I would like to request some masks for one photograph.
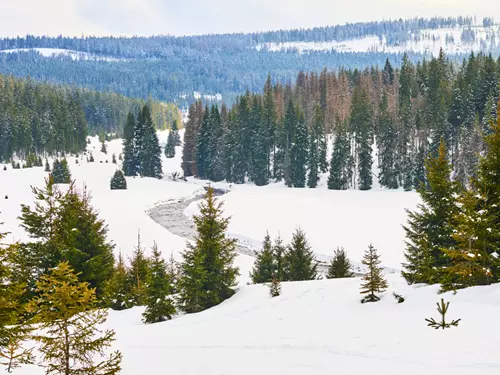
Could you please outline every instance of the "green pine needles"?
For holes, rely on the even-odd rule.
[[[437,303],[437,310],[441,316],[441,320],[437,321],[433,318],[428,318],[424,319],[428,322],[428,326],[429,326],[435,329],[444,329],[453,327],[457,327],[461,319],[453,320],[447,324],[446,319],[446,314],[448,310],[450,302],[444,302],[444,299],[441,299],[441,301]]]

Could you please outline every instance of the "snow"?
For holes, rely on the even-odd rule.
[[[118,58],[93,54],[85,52],[64,49],[54,48],[18,48],[16,49],[0,50],[0,53],[7,53],[9,54],[14,53],[34,51],[45,57],[51,57],[58,56],[62,55],[70,57],[74,60],[88,60],[111,61],[115,62],[120,61],[125,61],[125,59]]]
[[[500,285],[471,288],[438,296],[439,286],[407,285],[398,272],[388,272],[389,288],[378,303],[360,304],[360,278],[283,283],[281,296],[272,299],[265,285],[246,285],[253,259],[239,254],[235,263],[242,270],[236,295],[220,305],[201,313],[177,316],[168,322],[145,326],[141,321],[142,307],[119,312],[111,311],[106,326],[116,330],[115,348],[123,352],[123,375],[166,372],[188,375],[253,375],[257,373],[279,375],[325,374],[334,372],[354,374],[422,374],[487,375],[500,373],[499,339],[500,321],[486,317],[497,316],[500,310]],[[229,233],[258,248],[267,229],[274,238],[279,233],[287,242],[298,225],[305,230],[312,247],[320,259],[330,257],[337,246],[344,246],[350,258],[357,263],[370,242],[380,250],[383,266],[398,270],[403,259],[405,208],[414,209],[419,199],[414,192],[390,191],[378,188],[371,191],[328,191],[323,181],[318,189],[290,189],[278,184],[261,187],[220,183],[214,185],[232,190],[223,196],[225,215],[232,216]],[[117,166],[111,163],[111,155],[121,153],[121,140],[107,141],[108,155],[101,153],[98,138],[92,138],[88,148],[95,156],[95,163],[87,163],[83,156],[76,165],[74,156],[67,159],[78,187],[85,183],[93,195],[92,203],[109,226],[109,237],[125,255],[131,255],[140,229],[143,245],[150,248],[155,240],[166,259],[172,251],[177,260],[186,240],[171,234],[148,217],[148,209],[163,202],[189,198],[203,191],[204,181],[172,182],[167,176],[180,169],[181,150],[177,147],[175,159],[163,159],[164,179],[127,178],[128,191],[110,191],[109,181]],[[0,222],[6,222],[0,229],[10,231],[8,241],[24,240],[27,236],[19,226],[20,203],[33,203],[30,185],[41,186],[47,174],[39,168],[3,171],[0,164]],[[462,319],[458,327],[440,331],[427,327],[424,318],[439,318],[435,305],[442,297],[451,302],[447,319]],[[45,371],[32,365],[16,370],[17,375],[41,375]],[[405,302],[399,305],[391,295],[393,291],[404,296]],[[165,145],[168,132],[159,132],[160,145]],[[185,209],[188,216],[197,211],[196,204]]]
[[[461,40],[462,31],[470,29],[467,27],[460,27],[433,29],[424,29],[412,34],[409,41],[401,45],[389,45],[385,36],[381,38],[374,35],[342,41],[308,42],[294,42],[272,43],[261,44],[255,47],[259,51],[264,49],[272,52],[286,50],[296,50],[300,53],[304,53],[308,51],[329,51],[333,50],[339,52],[372,52],[395,53],[411,52],[420,53],[428,53],[434,56],[438,55],[441,47],[447,55],[467,53],[473,51],[490,51],[499,47],[500,33],[500,27],[496,25],[488,27],[479,26],[471,27],[476,34],[476,39],[471,43],[463,43]]]
[[[141,324],[142,307],[120,312],[111,312],[106,326],[117,330],[115,347],[123,353],[123,375],[166,372],[187,375],[250,375],[259,374],[292,375],[337,373],[359,375],[369,373],[380,374],[433,375],[443,374],[466,375],[497,375],[500,370],[500,361],[497,350],[500,340],[493,332],[498,332],[500,325],[497,319],[484,319],[485,316],[497,316],[500,306],[500,286],[480,287],[442,295],[437,294],[438,287],[408,287],[399,276],[391,276],[389,280],[390,287],[380,302],[360,304],[359,279],[346,279],[283,283],[281,297],[270,298],[266,285],[244,286],[231,298],[220,305],[201,313],[179,316],[168,322],[149,325]],[[427,327],[424,318],[440,318],[435,306],[441,297],[450,302],[447,320],[462,318],[460,325],[443,331]],[[18,375],[42,375],[44,370],[26,366],[16,371]],[[404,296],[405,302],[399,305],[391,295],[393,290]]]

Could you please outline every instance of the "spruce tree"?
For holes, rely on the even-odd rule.
[[[124,174],[122,170],[116,170],[112,178],[111,177],[110,186],[111,190],[123,190],[127,189],[127,182]]]
[[[117,161],[115,153],[113,153],[112,156],[112,162],[113,164],[117,164]]]
[[[199,133],[197,134],[196,149],[196,157],[197,177],[203,179],[208,178],[209,172],[209,167],[211,162],[209,153],[210,143],[213,131],[212,130],[212,126],[210,112],[208,105],[206,105],[204,112],[203,119],[200,126]]]
[[[45,167],[44,171],[46,172],[50,172],[51,170],[50,166],[47,159],[45,159]]]
[[[127,284],[130,291],[130,299],[133,306],[142,306],[146,304],[146,284],[150,271],[150,261],[146,256],[140,240],[140,234],[138,234],[138,242],[129,261],[130,265],[127,276]]]
[[[356,86],[352,99],[350,123],[351,123],[351,128],[355,133],[357,161],[358,179],[358,186],[360,190],[367,190],[371,189],[372,183],[372,145],[373,141],[372,116],[372,112],[370,100],[367,90]]]
[[[187,248],[183,253],[183,262],[181,268],[181,276],[179,282],[179,299],[183,310],[188,313],[198,312],[217,305],[234,294],[233,287],[239,270],[232,265],[236,256],[235,247],[236,241],[227,237],[226,232],[230,220],[222,217],[222,203],[215,198],[213,188],[209,187],[205,199],[200,205],[200,214],[193,217],[197,233],[193,243],[188,243]]]
[[[167,143],[166,143],[164,151],[165,155],[167,158],[171,158],[175,157],[175,140],[174,135],[172,130],[170,130],[167,139]]]
[[[118,255],[118,261],[113,271],[111,278],[106,282],[104,290],[104,305],[114,310],[122,310],[127,309],[133,306],[132,294],[130,288],[130,284],[128,281],[128,271],[129,271],[121,253]]]
[[[101,145],[101,151],[102,153],[107,154],[107,148],[105,142],[103,141]]]
[[[379,110],[378,128],[379,135],[377,141],[379,152],[379,181],[381,185],[390,189],[398,189],[395,154],[396,156],[396,137],[397,135],[393,120],[389,112],[388,103],[388,98],[386,93],[384,93]]]
[[[324,132],[324,115],[319,103],[315,108],[314,115],[313,126],[310,132],[309,137],[308,176],[307,186],[311,188],[315,188],[319,180],[319,173],[327,171],[326,155],[327,145]]]
[[[41,360],[48,374],[56,373],[66,375],[86,374],[107,375],[117,374],[121,369],[120,365],[122,357],[120,352],[116,351],[107,357],[104,353],[113,344],[115,332],[111,330],[101,331],[100,327],[107,319],[107,310],[97,309],[97,300],[94,289],[91,289],[88,283],[80,282],[68,263],[61,263],[47,275],[42,276],[37,283],[37,296],[30,303],[28,307],[30,312],[35,316],[35,322],[39,324],[40,332],[35,338],[40,344]]]
[[[63,193],[55,186],[52,179],[47,179],[45,189],[32,188],[36,200],[34,208],[25,205],[21,206],[22,214],[20,218],[22,227],[34,241],[23,244],[21,248],[27,250],[27,257],[26,262],[31,269],[31,275],[42,275],[62,261],[67,261],[79,274],[80,280],[89,282],[92,287],[96,288],[98,296],[102,293],[104,284],[112,273],[114,261],[112,244],[108,242],[106,237],[108,229],[104,221],[99,219],[96,212],[91,205],[91,198],[86,189],[79,191],[71,183],[67,192]],[[28,284],[33,280],[24,280]]]
[[[325,276],[329,279],[340,278],[346,278],[353,277],[352,266],[343,247],[335,249],[334,256],[329,266],[327,276]]]
[[[370,244],[367,251],[365,253],[362,262],[368,269],[362,278],[364,282],[361,286],[361,294],[366,296],[362,299],[362,303],[367,302],[375,302],[381,299],[376,294],[384,292],[388,286],[387,283],[382,274],[382,270],[379,266],[381,262],[376,249]]]
[[[262,244],[262,250],[256,253],[256,257],[253,268],[250,274],[253,283],[257,284],[262,283],[270,282],[276,273],[276,268],[271,239],[268,232]]]
[[[126,176],[136,176],[138,171],[137,170],[137,162],[135,148],[135,142],[134,133],[136,125],[136,121],[133,113],[129,112],[127,118],[123,134],[123,171]]]
[[[317,263],[313,252],[307,240],[304,232],[299,227],[294,233],[290,244],[288,245],[286,255],[286,280],[293,281],[314,280],[317,276]]]
[[[61,161],[57,159],[54,160],[51,176],[52,175],[55,184],[69,184],[71,181],[71,176],[66,158]]]
[[[140,118],[137,122],[138,126],[141,130],[137,132],[141,137],[140,139],[136,138],[136,146],[139,169],[139,174],[143,177],[148,177],[161,178],[162,176],[161,150],[156,132],[156,128],[151,117],[150,109],[148,105],[144,105]]]
[[[174,146],[180,146],[181,144],[181,139],[179,133],[178,124],[176,119],[174,119],[169,133],[172,132],[174,142]]]
[[[173,290],[172,285],[172,281],[169,277],[164,259],[161,258],[161,254],[155,243],[152,250],[152,257],[150,261],[150,270],[146,284],[146,308],[143,314],[143,321],[146,323],[153,323],[162,322],[171,319],[176,311],[172,297]]]
[[[290,168],[291,174],[290,178],[291,186],[296,187],[305,187],[306,181],[308,150],[308,133],[303,112],[299,112],[293,139],[290,151]]]
[[[273,255],[275,262],[275,276],[278,280],[283,281],[287,281],[287,269],[286,248],[283,244],[283,239],[279,235],[275,240],[272,249]]]
[[[353,166],[353,161],[351,155],[350,139],[345,125],[340,125],[340,127],[334,141],[333,150],[330,165],[330,172],[328,180],[328,189],[337,190],[347,190],[351,185]]]
[[[273,276],[269,285],[269,289],[271,297],[276,297],[280,295],[281,295],[281,282],[277,279],[274,277]]]
[[[443,252],[442,248],[453,248],[456,243],[452,236],[453,226],[453,220],[456,214],[457,208],[455,204],[455,198],[458,191],[458,186],[456,182],[451,181],[451,167],[447,159],[444,141],[440,142],[438,157],[429,159],[426,163],[426,174],[427,186],[422,186],[418,191],[422,201],[417,207],[418,211],[414,212],[407,210],[408,218],[407,224],[404,228],[407,240],[405,254],[406,261],[403,265],[404,269],[402,274],[408,283],[434,283],[438,281],[437,270],[449,262]]]

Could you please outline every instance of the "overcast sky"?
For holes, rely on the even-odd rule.
[[[144,35],[161,34],[190,35],[195,34],[257,31],[342,24],[349,22],[398,18],[465,15],[492,16],[500,21],[500,0],[298,0],[89,0],[0,0],[0,36],[13,36],[31,34],[52,36],[61,34],[73,36],[90,35]]]

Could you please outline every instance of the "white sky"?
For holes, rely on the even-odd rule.
[[[141,35],[164,34],[183,35],[209,33],[243,32],[332,25],[350,22],[398,18],[466,15],[491,16],[500,21],[500,0],[317,0],[0,0],[0,37],[31,34],[52,36],[61,34],[70,36],[93,35]]]

